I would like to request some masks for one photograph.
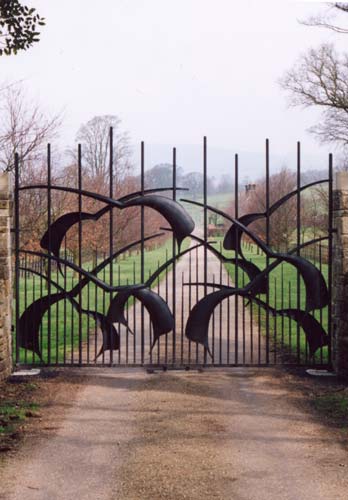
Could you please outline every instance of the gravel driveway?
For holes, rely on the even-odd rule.
[[[125,370],[98,368],[82,370],[86,375],[86,383],[70,409],[64,413],[53,437],[44,437],[34,444],[29,440],[18,454],[2,466],[0,499],[53,500],[86,499],[101,500],[213,499],[258,500],[348,500],[348,455],[335,436],[315,422],[298,403],[299,393],[292,390],[284,373],[273,369],[240,369],[181,372],[163,372],[148,374],[140,369]],[[57,407],[57,416],[62,409]]]

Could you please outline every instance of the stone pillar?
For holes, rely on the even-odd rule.
[[[11,373],[12,367],[11,339],[12,311],[12,284],[11,261],[11,237],[10,233],[11,219],[10,180],[9,174],[5,173],[0,173],[0,380],[6,377]]]
[[[336,175],[336,183],[333,193],[333,227],[336,231],[334,235],[333,244],[333,277],[332,281],[333,285],[332,292],[333,305],[332,316],[332,349],[333,367],[336,373],[341,377],[348,378],[348,172],[338,172]]]

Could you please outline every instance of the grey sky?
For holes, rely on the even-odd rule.
[[[196,169],[201,147],[196,148],[196,156],[192,152],[206,133],[213,156],[217,150],[222,158],[215,165],[227,171],[233,152],[261,154],[265,137],[270,137],[275,169],[282,162],[290,163],[295,156],[296,140],[302,140],[307,167],[325,166],[328,147],[320,147],[305,130],[317,119],[318,113],[309,110],[289,109],[284,95],[276,81],[303,50],[324,40],[336,40],[335,35],[325,31],[302,26],[296,20],[317,12],[320,5],[315,3],[261,2],[222,0],[90,0],[27,0],[46,18],[47,24],[43,29],[40,43],[27,52],[14,57],[0,59],[1,80],[24,80],[32,95],[39,98],[44,107],[52,111],[66,110],[61,140],[62,144],[72,143],[76,132],[81,123],[98,114],[118,114],[135,144],[143,138],[148,144],[149,163],[170,160],[170,145],[178,145],[178,159],[188,169]],[[180,145],[191,152],[180,155]]]

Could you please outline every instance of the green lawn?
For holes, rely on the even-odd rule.
[[[213,206],[216,208],[223,210],[227,208],[232,205],[233,205],[234,201],[234,193],[217,193],[219,194],[209,195],[208,198],[208,204]]]
[[[269,273],[269,304],[276,309],[287,308],[305,308],[305,288],[302,280],[300,277],[300,297],[298,302],[297,287],[297,271],[294,267],[286,263],[282,263]],[[309,356],[304,333],[301,328],[297,332],[297,323],[293,320],[279,316],[274,319],[272,315],[269,315],[269,327],[270,344],[272,352],[270,354],[270,362],[274,361],[274,354],[281,351],[287,354],[289,361],[297,356],[298,351],[302,362],[309,362]],[[266,258],[263,253],[257,254],[257,249],[256,245],[248,245],[243,247],[243,252],[246,258],[258,266],[261,270],[265,268],[266,264]],[[328,318],[328,308],[326,307],[321,310],[315,310],[314,315],[327,332]],[[327,348],[325,347],[316,353],[314,361],[317,363],[323,363],[327,362]],[[266,312],[260,307],[261,329],[264,335],[266,334]],[[242,286],[247,283],[248,277],[243,271],[238,270],[238,285]],[[328,276],[328,265],[312,261],[316,266],[320,268],[326,281]],[[235,280],[235,266],[227,263],[226,267],[233,281]],[[259,308],[255,303],[253,306],[253,317],[257,320]],[[215,245],[222,251],[222,238],[213,238],[219,242]],[[223,251],[224,255],[233,257],[233,252]],[[265,295],[260,295],[259,298],[265,301]]]
[[[50,325],[51,363],[57,363],[70,362],[72,354],[76,358],[76,353],[79,343],[79,320],[82,325],[82,339],[87,339],[87,332],[96,328],[95,321],[86,315],[79,315],[68,300],[62,300],[51,306],[50,311]],[[123,285],[141,282],[141,265],[139,252],[134,252],[125,258],[121,257],[114,261],[113,268],[113,285]],[[26,280],[23,272],[20,281],[20,314],[35,300],[47,294],[47,287],[45,279],[28,272]],[[110,293],[104,291],[100,288],[91,283],[82,290],[82,304],[85,309],[97,310],[102,313],[107,313],[110,300]],[[145,280],[167,260],[172,256],[172,241],[170,237],[162,246],[145,252]],[[68,270],[65,279],[56,269],[52,273],[52,279],[62,287],[68,290],[72,289],[79,281],[79,276]],[[40,342],[44,361],[48,359],[48,328],[49,318],[46,312],[41,325]],[[39,358],[30,352],[20,348],[20,362],[29,363],[39,363]],[[96,275],[106,283],[110,283],[110,268],[108,267]],[[181,250],[188,248],[190,240],[188,238],[183,242]],[[88,270],[92,269],[92,265],[87,263],[83,267]],[[57,289],[52,284],[51,294],[56,293]],[[155,290],[158,283],[158,279],[151,285]],[[165,275],[165,270],[159,278],[163,279]],[[29,260],[26,267],[30,267]],[[130,298],[129,304],[133,303]],[[167,267],[167,272],[171,269]]]

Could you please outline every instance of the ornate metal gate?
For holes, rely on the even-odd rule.
[[[261,365],[286,364],[326,366],[330,364],[331,310],[332,200],[332,158],[330,154],[327,178],[301,186],[301,165],[300,144],[297,145],[297,187],[271,205],[269,144],[266,140],[265,163],[265,211],[240,214],[240,192],[238,156],[234,159],[235,190],[232,215],[208,204],[207,177],[207,140],[203,141],[203,190],[201,199],[192,199],[183,187],[177,186],[176,171],[176,151],[174,147],[172,185],[164,188],[145,189],[145,149],[141,143],[140,190],[115,199],[112,129],[110,130],[109,191],[107,195],[84,190],[81,146],[78,150],[77,187],[52,183],[50,145],[47,150],[47,182],[27,185],[21,183],[19,155],[15,159],[15,319],[14,352],[16,364],[68,365],[155,366],[172,367]],[[301,239],[301,198],[306,190],[319,185],[326,186],[328,203],[327,232],[306,242]],[[273,213],[290,200],[296,200],[296,228],[293,248],[284,253],[273,248],[270,233]],[[23,197],[44,196],[46,225],[38,241],[25,237],[26,228]],[[139,237],[134,241],[126,241],[122,248],[114,248],[118,214],[131,209],[140,216],[129,221],[129,225],[138,223]],[[109,251],[84,254],[83,226],[102,224]],[[148,235],[146,229],[146,217],[149,209],[157,211],[170,227],[157,228]],[[60,195],[75,199],[76,208],[54,216],[52,207]],[[154,263],[149,245],[168,232],[172,234],[156,249],[158,261]],[[265,239],[248,226],[262,219],[265,223]],[[219,225],[222,236],[215,236],[217,225],[208,224],[211,213],[225,222]],[[91,200],[97,208],[85,210],[86,200]],[[75,241],[73,253],[71,239]]]

